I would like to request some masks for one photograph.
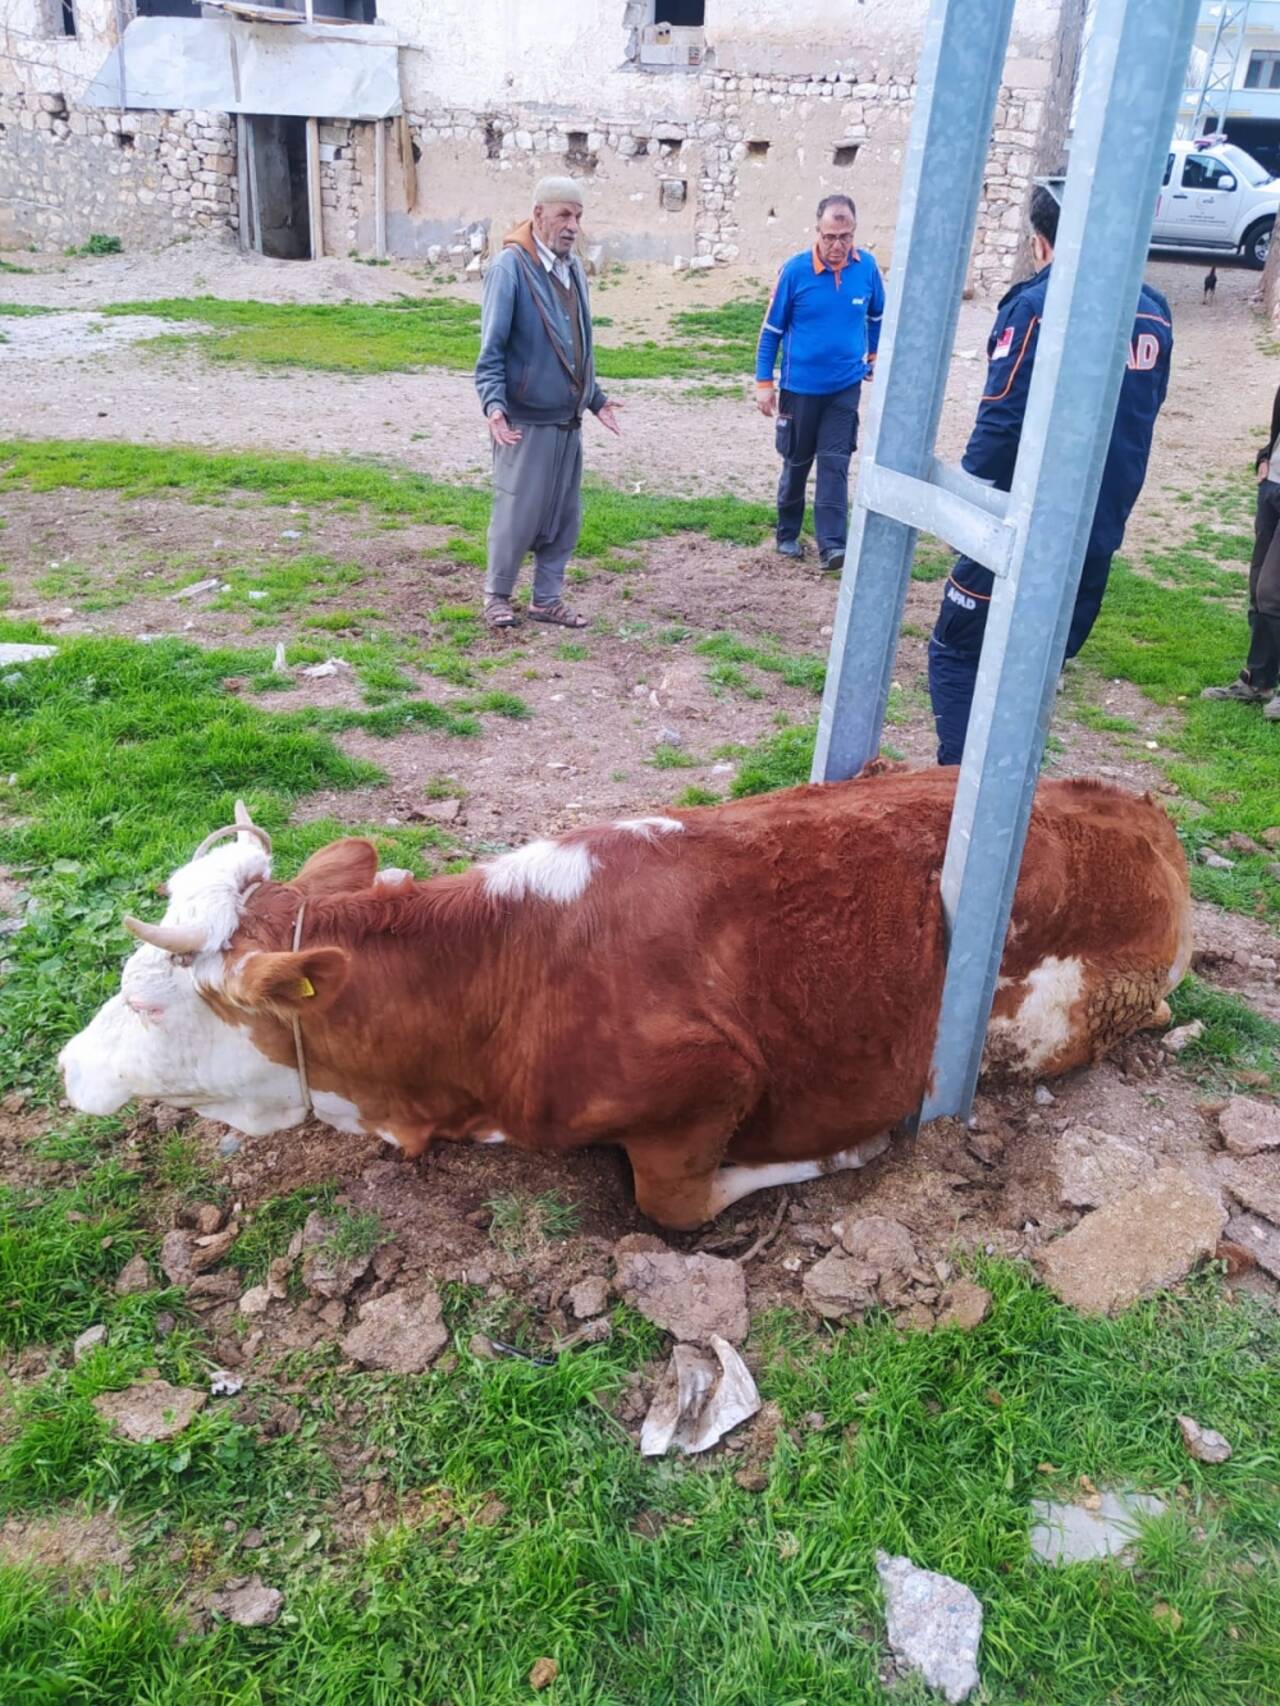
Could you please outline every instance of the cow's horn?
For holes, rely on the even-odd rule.
[[[248,836],[258,840],[269,858],[272,852],[271,838],[266,830],[254,824],[225,826],[213,832],[203,840],[193,856],[193,861],[200,858],[218,842],[231,836],[239,837]]]
[[[198,926],[178,926],[147,923],[126,915],[123,921],[125,928],[140,941],[156,947],[171,955],[186,955],[203,951],[206,941],[206,931]]]

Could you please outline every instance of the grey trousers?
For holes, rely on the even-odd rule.
[[[488,567],[485,582],[485,595],[509,597],[514,590],[523,558],[532,550],[535,562],[533,602],[542,607],[561,598],[566,565],[578,539],[581,523],[582,430],[520,424],[521,440],[513,446],[493,446],[493,505],[488,537]]]

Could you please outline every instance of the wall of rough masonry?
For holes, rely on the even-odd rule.
[[[0,157],[3,180],[0,239],[7,244],[38,242],[60,247],[83,244],[93,232],[119,237],[126,247],[156,246],[193,231],[232,232],[238,223],[234,120],[223,114],[204,112],[118,112],[70,107],[60,94],[13,93],[0,96]]]
[[[626,57],[643,0],[562,0],[554,7],[502,0],[379,0],[379,14],[410,46],[401,57],[408,131],[388,125],[387,245],[391,254],[419,256],[443,249],[454,266],[472,261],[474,231],[492,248],[529,209],[533,185],[544,172],[567,173],[584,180],[587,231],[611,259],[666,261],[700,256],[772,273],[780,259],[809,241],[817,198],[838,189],[856,198],[860,238],[889,264],[927,0],[851,8],[846,0],[719,0],[709,11],[705,61],[698,71],[644,72]],[[191,229],[235,233],[234,120],[219,114],[110,112],[76,108],[76,94],[114,36],[109,0],[79,0],[80,38],[42,41],[39,61],[0,49],[0,221],[0,241],[78,242],[92,230],[107,230],[131,244],[158,243]],[[1025,209],[1033,176],[1060,167],[1085,0],[1019,0],[985,179],[970,282],[983,293],[1001,288],[1025,260]],[[321,122],[321,195],[326,253],[370,252],[374,243],[373,125]],[[6,0],[10,11],[35,18],[36,0]]]
[[[739,33],[695,76],[610,78],[606,92],[627,89],[614,111],[593,104],[509,99],[485,108],[429,102],[412,88],[416,80],[460,86],[475,75],[474,60],[465,79],[428,60],[410,81],[410,121],[417,163],[414,203],[394,194],[389,202],[388,238],[391,252],[420,255],[444,245],[455,264],[469,257],[463,234],[480,221],[493,241],[528,212],[533,185],[545,172],[566,173],[583,180],[587,234],[617,260],[659,260],[703,255],[773,271],[780,258],[810,241],[816,201],[833,190],[850,193],[858,204],[860,238],[889,264],[901,171],[914,103],[921,7],[892,8],[893,35],[866,40],[852,30],[854,53],[830,57],[819,71],[799,21],[793,18],[788,52],[780,47],[782,20],[768,4],[756,8],[763,38]],[[1083,0],[1040,0],[1032,9],[1020,6],[998,106],[980,208],[970,283],[982,294],[1002,288],[1026,259],[1026,207],[1034,176],[1061,168],[1084,14]],[[750,70],[757,50],[768,71]],[[797,68],[778,70],[789,57]]]

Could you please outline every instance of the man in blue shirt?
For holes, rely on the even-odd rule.
[[[776,443],[783,464],[778,488],[777,551],[795,560],[805,555],[800,539],[808,475],[816,457],[815,530],[823,569],[838,572],[843,566],[847,532],[849,460],[856,445],[861,383],[872,376],[884,306],[884,287],[874,256],[855,247],[856,209],[848,195],[826,196],[817,207],[816,243],[782,266],[760,335],[756,365],[757,405],[766,418],[777,414]],[[774,370],[781,346],[781,396],[775,393]]]
[[[1074,657],[1089,635],[1103,600],[1113,554],[1120,548],[1127,520],[1144,482],[1156,418],[1168,388],[1173,340],[1170,309],[1164,297],[1144,282],[1141,289],[1111,436],[1068,636],[1065,657]],[[988,376],[962,466],[967,472],[1005,492],[1011,486],[1045,304],[1060,209],[1051,191],[1039,186],[1031,200],[1032,251],[1037,270],[1033,277],[1014,286],[1002,299],[988,344]],[[989,570],[961,555],[949,575],[929,650],[929,689],[939,742],[938,764],[958,764],[962,756],[994,578]]]

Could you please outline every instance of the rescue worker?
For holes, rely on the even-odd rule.
[[[855,246],[856,210],[850,197],[834,193],[818,203],[815,244],[782,265],[760,334],[756,366],[757,408],[768,418],[777,413],[776,444],[782,463],[777,502],[777,551],[797,561],[805,555],[800,537],[809,471],[817,458],[814,521],[822,569],[837,573],[843,566],[847,534],[849,462],[856,445],[861,384],[872,377],[884,307],[883,281],[873,255]],[[781,397],[775,393],[774,374],[781,346]]]
[[[1075,657],[1087,639],[1102,603],[1112,560],[1144,481],[1156,417],[1167,393],[1173,340],[1170,307],[1163,296],[1144,281],[1069,632],[1065,657]],[[968,473],[1005,492],[1011,486],[1044,308],[1060,210],[1050,191],[1038,186],[1031,200],[1032,252],[1038,270],[1003,296],[988,344],[989,367],[985,389],[962,465]],[[961,761],[994,579],[989,570],[961,555],[949,575],[929,649],[929,690],[939,743],[938,764],[957,764]]]

